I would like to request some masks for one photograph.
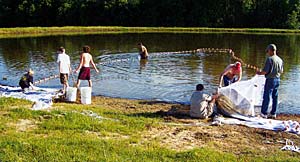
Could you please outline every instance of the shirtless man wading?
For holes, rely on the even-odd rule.
[[[90,47],[88,46],[84,46],[83,49],[83,53],[81,55],[80,59],[80,63],[75,72],[78,73],[79,69],[80,71],[78,77],[77,83],[76,87],[78,88],[80,85],[80,81],[83,80],[88,80],[89,86],[90,87],[92,87],[92,82],[90,78],[90,66],[89,64],[91,63],[93,67],[96,71],[98,73],[99,71],[96,66],[94,62],[91,54],[90,53]]]
[[[148,53],[147,49],[142,43],[138,43],[138,47],[141,60],[142,59],[148,59],[149,54]]]

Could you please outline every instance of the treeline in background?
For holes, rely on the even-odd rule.
[[[300,11],[300,0],[0,0],[0,27],[52,26],[142,26],[187,27],[213,27],[266,28],[283,28],[298,29],[300,25],[299,19]]]

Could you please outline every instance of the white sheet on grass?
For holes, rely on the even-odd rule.
[[[34,110],[40,110],[49,108],[53,104],[52,101],[53,97],[57,95],[57,89],[43,88],[37,88],[39,87],[34,88],[37,90],[32,90],[23,93],[20,87],[16,87],[4,86],[0,85],[0,96],[3,97],[10,97],[28,100],[34,102],[34,104],[32,108]]]
[[[214,122],[216,122],[224,124],[229,124],[244,125],[249,127],[265,129],[269,130],[282,131],[298,134],[300,134],[300,126],[299,122],[290,120],[286,121],[283,121],[271,119],[266,119],[258,117],[244,117],[243,120],[232,118],[226,118],[218,116],[214,118]]]

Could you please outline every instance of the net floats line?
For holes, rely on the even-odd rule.
[[[236,56],[235,55],[234,50],[233,52],[230,48],[230,51],[228,51],[232,58],[237,61],[241,62],[241,64],[245,66],[247,68],[253,69],[253,70],[257,71],[261,71],[261,68],[258,68],[257,66],[245,63],[242,59]]]
[[[163,52],[155,53],[156,55],[163,54],[172,54],[189,53],[197,53],[201,52],[204,53],[226,53],[230,54],[230,55],[233,59],[242,63],[242,65],[248,68],[252,69],[256,71],[261,71],[261,69],[254,65],[253,65],[246,63],[240,58],[236,56],[234,51],[232,49],[228,48],[198,48],[198,49],[182,51],[168,52]]]
[[[228,48],[197,48],[199,49],[190,50],[186,50],[170,52],[161,52],[153,53],[152,55],[156,56],[161,55],[177,54],[192,53],[200,53],[198,52],[205,53],[227,53],[235,60],[241,62],[241,64],[247,68],[249,68],[257,71],[261,71],[261,69],[253,65],[245,63],[241,58],[237,57],[232,49]],[[112,60],[96,63],[96,65],[104,65],[118,64],[123,62],[127,62],[133,59],[131,58],[119,58],[121,59]],[[34,85],[43,83],[48,81],[52,79],[59,78],[59,75],[51,75],[51,76],[43,78],[38,80],[33,83]],[[137,58],[136,56],[135,58]]]
[[[35,85],[43,83],[52,79],[59,78],[59,75],[51,75],[51,76],[43,78],[38,80],[33,83]]]

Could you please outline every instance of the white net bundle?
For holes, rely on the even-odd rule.
[[[249,116],[255,116],[255,113],[254,108],[256,107],[260,107],[262,104],[262,98],[264,90],[265,78],[263,75],[257,75],[252,78],[248,80],[244,81],[242,81],[229,85],[230,86],[220,88],[219,93],[224,95],[228,97],[236,106],[237,111],[244,115]]]

